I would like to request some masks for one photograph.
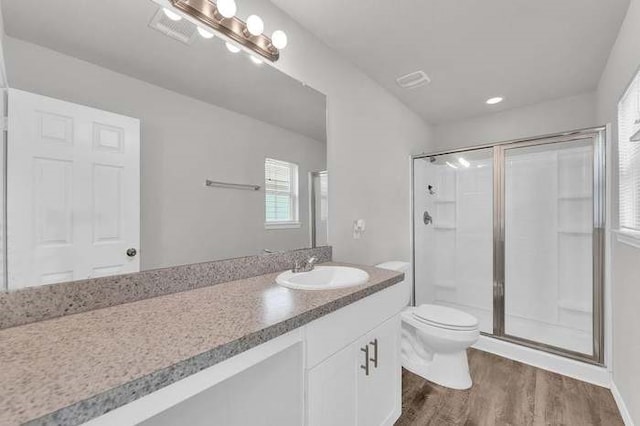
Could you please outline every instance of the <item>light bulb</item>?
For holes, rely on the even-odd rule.
[[[219,13],[225,18],[231,18],[235,15],[237,11],[237,7],[235,1],[236,0],[218,0],[216,5]]]
[[[264,30],[264,25],[263,21],[259,16],[255,15],[250,15],[247,19],[246,23],[248,32],[255,36],[259,36]]]
[[[283,49],[287,46],[288,42],[288,40],[287,36],[285,32],[281,30],[277,30],[273,32],[272,37],[271,36],[273,46],[277,48],[278,49]]]
[[[259,65],[263,64],[263,61],[259,58],[253,55],[251,55],[250,58],[253,63],[257,65]]]
[[[495,97],[488,99],[486,102],[487,104],[492,105],[497,104],[503,101],[503,98],[501,97]]]
[[[470,167],[470,162],[462,157],[461,156],[458,160],[459,163],[466,168]]]
[[[202,37],[206,39],[210,39],[214,37],[214,34],[211,32],[200,27],[197,27],[198,32],[200,35]]]
[[[179,21],[183,18],[180,15],[167,8],[163,8],[163,11],[164,13],[167,17],[168,18],[173,21]]]
[[[240,52],[241,49],[235,45],[229,42],[225,42],[225,45],[228,50],[232,53],[236,53]]]

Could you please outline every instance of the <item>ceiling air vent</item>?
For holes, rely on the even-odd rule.
[[[397,78],[396,81],[399,86],[406,89],[411,89],[416,88],[422,86],[431,82],[430,78],[429,78],[425,72],[421,71],[416,71]]]
[[[161,7],[151,20],[149,26],[152,28],[168,36],[185,44],[191,44],[195,38],[197,33],[197,26],[185,19],[183,19],[176,21],[169,19],[162,9]]]

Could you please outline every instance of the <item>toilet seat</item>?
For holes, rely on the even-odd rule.
[[[473,316],[459,310],[443,306],[437,305],[423,304],[411,311],[413,319],[423,324],[442,329],[457,331],[472,331],[478,329],[478,320]]]

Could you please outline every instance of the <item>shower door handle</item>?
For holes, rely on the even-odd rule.
[[[430,215],[428,211],[425,211],[423,215],[423,221],[425,225],[429,225],[433,223],[433,219],[431,215]]]

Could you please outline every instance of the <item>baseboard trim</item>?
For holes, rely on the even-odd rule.
[[[633,420],[621,395],[612,377],[611,384],[610,388],[614,399],[620,412],[622,418],[625,426],[635,426]]]
[[[586,363],[566,358],[556,355],[492,338],[488,336],[481,335],[478,341],[473,347],[479,350],[491,353],[556,373],[607,388],[611,388],[611,375],[607,368]]]

